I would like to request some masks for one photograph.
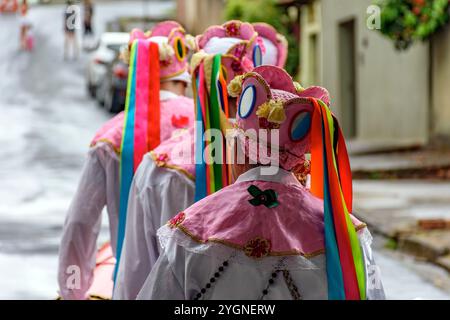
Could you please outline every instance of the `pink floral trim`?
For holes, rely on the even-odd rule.
[[[185,214],[184,212],[180,212],[180,213],[176,215],[176,216],[169,220],[168,224],[171,229],[178,227],[185,219]]]
[[[244,247],[244,251],[247,256],[258,259],[268,256],[271,250],[271,244],[270,240],[258,237],[255,238],[250,240],[249,240]]]
[[[235,22],[228,23],[230,24],[225,25],[226,34],[230,37],[237,36],[240,34],[240,26],[239,24]]]
[[[156,164],[156,165],[160,167],[165,165],[169,159],[169,157],[167,153],[162,153],[158,155],[157,155],[155,160]]]

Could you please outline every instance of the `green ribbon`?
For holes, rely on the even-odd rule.
[[[221,67],[221,54],[214,55],[211,78],[210,99],[210,103],[209,107],[210,113],[210,128],[220,130],[220,109],[222,109],[221,102],[220,91],[218,87],[220,84],[219,80]],[[213,188],[212,193],[219,190],[223,188],[223,172],[222,163],[212,163],[213,173]],[[220,147],[215,150],[215,158],[218,159],[223,160],[223,141],[221,140],[217,143]]]
[[[270,189],[264,190],[264,191],[260,189],[256,186],[254,185],[250,185],[247,190],[253,197],[254,198],[249,200],[249,202],[254,206],[258,206],[263,205],[267,207],[268,208],[272,208],[276,207],[280,204],[277,200],[277,194],[274,190]]]

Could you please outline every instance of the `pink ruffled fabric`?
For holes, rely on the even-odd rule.
[[[210,239],[219,239],[238,246],[244,246],[251,240],[257,237],[269,240],[271,244],[271,252],[284,252],[294,250],[306,255],[324,249],[323,234],[323,202],[314,197],[305,189],[300,186],[289,186],[277,183],[260,181],[248,182],[236,183],[198,202],[185,211],[186,218],[181,225],[193,235],[203,241]],[[263,205],[254,206],[247,201],[253,198],[246,189],[252,184],[263,190],[272,189],[277,192],[279,205],[274,208],[268,208]]]
[[[324,239],[323,202],[314,196],[306,189],[300,185],[292,185],[263,181],[247,181],[236,183],[223,189],[200,201],[184,211],[183,221],[178,221],[177,225],[192,237],[203,242],[212,240],[233,246],[246,247],[253,239],[258,238],[268,240],[271,245],[270,252],[273,254],[291,252],[308,256],[319,252],[324,249]],[[277,193],[279,205],[274,208],[268,208],[263,205],[254,206],[247,201],[253,198],[246,189],[252,184],[263,190],[272,189]],[[360,221],[352,217],[355,227],[361,225]]]
[[[121,146],[122,135],[124,118],[124,114],[125,113],[121,112],[105,123],[96,133],[91,143],[91,146],[95,146],[99,142],[106,142],[112,145],[113,148],[117,151],[119,151]]]

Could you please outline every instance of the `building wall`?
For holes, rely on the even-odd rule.
[[[355,94],[356,102],[356,140],[386,144],[422,144],[428,142],[430,104],[429,99],[429,50],[427,44],[417,44],[406,52],[396,52],[392,42],[381,36],[378,31],[368,29],[366,25],[366,10],[373,0],[321,0],[322,22],[321,38],[323,51],[321,65],[321,83],[329,90],[332,97],[333,104],[332,108],[341,120],[345,109],[341,104],[340,88],[339,24],[349,19],[355,18],[356,26],[355,60],[356,90]],[[302,59],[306,54],[302,52]]]
[[[208,26],[220,24],[224,21],[224,16],[225,0],[177,0],[177,20],[181,22],[190,33],[195,34],[201,34]]]
[[[431,130],[434,137],[443,138],[448,141],[450,141],[450,26],[447,26],[443,31],[436,34],[432,42],[433,74],[432,78],[433,84],[433,90],[432,94],[433,108],[432,112],[433,120],[431,124]]]
[[[309,86],[318,83],[322,83],[322,44],[321,31],[322,27],[321,12],[321,4],[319,0],[311,4],[303,6],[300,12],[301,33],[300,38],[301,39],[300,48],[301,52],[300,57],[300,81],[303,86]]]

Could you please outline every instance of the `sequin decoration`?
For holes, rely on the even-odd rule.
[[[302,297],[290,274],[289,270],[283,270],[283,276],[286,284],[293,299],[294,300],[302,300]]]

